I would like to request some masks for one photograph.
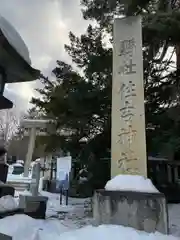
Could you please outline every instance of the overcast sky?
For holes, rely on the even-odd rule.
[[[79,35],[85,31],[88,24],[88,21],[83,20],[80,8],[79,0],[0,0],[0,14],[10,22],[21,35],[29,49],[33,67],[40,69],[45,75],[49,75],[56,63],[56,59],[63,60],[68,60],[68,57],[63,48],[64,44],[68,42],[68,35],[69,31],[72,31],[78,35]],[[12,100],[19,109],[19,110],[23,110],[28,107],[28,103],[34,93],[33,90],[37,83],[31,83],[11,84],[6,86],[5,95]]]

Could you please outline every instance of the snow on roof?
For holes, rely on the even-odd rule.
[[[24,166],[20,163],[17,162],[11,165],[14,167],[14,166],[17,167],[22,167]]]
[[[31,62],[28,49],[23,40],[19,34],[15,29],[4,17],[0,16],[0,28],[2,32],[12,47],[16,50],[18,54],[20,54],[23,59],[30,65],[31,65]]]
[[[111,181],[108,181],[105,187],[106,190],[111,191],[131,191],[140,192],[153,193],[157,193],[159,192],[152,183],[151,180],[142,176],[136,175],[119,175],[109,180]]]
[[[42,128],[46,127],[49,122],[50,124],[50,120],[46,119],[24,119],[22,120],[21,121],[21,126],[27,128],[34,128],[32,127],[38,128]]]
[[[148,160],[153,161],[168,161],[168,159],[167,158],[159,157],[154,157],[150,156],[149,155]]]
[[[51,120],[45,119],[23,119],[24,122],[32,122],[43,123],[47,123]]]
[[[23,175],[19,175],[11,174],[9,173],[7,177],[7,181],[8,183],[15,182],[26,183],[30,183],[31,181],[32,180],[30,176],[28,177],[24,177]]]
[[[41,159],[39,158],[35,160],[36,164],[38,162],[41,162]]]
[[[24,164],[24,160],[17,160],[16,163]]]

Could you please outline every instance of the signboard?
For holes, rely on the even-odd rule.
[[[146,176],[147,174],[146,152],[145,129],[144,97],[143,74],[142,38],[141,18],[137,16],[135,17],[131,17],[119,19],[115,19],[114,24],[114,35],[113,58],[113,75],[112,98],[112,133],[111,140],[112,138],[111,155],[111,176],[113,177],[119,174],[136,174]]]
[[[67,157],[63,157],[57,158],[57,175],[56,173],[57,179],[61,180],[63,180],[59,178],[63,178],[67,172],[69,174],[71,172],[72,160],[71,156],[65,156]]]

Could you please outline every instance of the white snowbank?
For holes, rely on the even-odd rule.
[[[1,16],[0,17],[0,28],[4,35],[8,41],[14,48],[23,58],[30,66],[31,64],[31,62],[28,49],[18,32],[15,29],[6,19]]]
[[[146,178],[142,176],[136,175],[118,175],[107,182],[105,186],[105,189],[109,191],[131,191],[142,192],[153,193],[157,193],[158,191],[152,183],[151,180]]]
[[[14,199],[15,198],[9,195],[7,195],[0,198],[0,212],[4,212],[8,210],[13,210],[18,208],[18,206],[16,200]]]
[[[121,226],[109,225],[102,225],[98,227],[89,226],[76,230],[69,232],[68,232],[61,234],[59,238],[54,238],[54,239],[62,240],[66,239],[67,240],[85,240],[83,239],[90,240],[98,240],[100,239],[107,240],[111,239],[116,240],[131,240],[129,239],[136,240],[176,240],[178,239],[172,236],[166,236],[159,233],[153,233],[149,234],[145,232],[141,232],[134,229]]]
[[[0,232],[6,234],[10,236],[13,236],[13,240],[25,240],[23,239],[30,240],[38,240],[34,237],[37,236],[37,233],[40,232],[40,236],[39,240],[43,238],[42,237],[41,233],[42,233],[46,236],[52,235],[49,239],[48,237],[43,239],[44,240],[48,240],[60,235],[62,233],[69,230],[66,226],[62,225],[59,220],[45,220],[47,221],[41,220],[36,220],[26,215],[13,215],[15,216],[10,216],[0,220]]]
[[[104,225],[97,227],[89,226],[81,228],[77,230],[70,230],[59,221],[58,220],[54,221],[50,221],[46,220],[47,221],[36,220],[29,217],[25,215],[14,215],[16,216],[7,217],[1,220],[0,221],[0,232],[13,236],[13,240],[47,240],[53,239],[54,240],[85,240],[83,239],[90,240],[98,240],[100,239],[107,240],[111,239],[116,240],[131,240],[129,239],[136,240],[177,240],[178,238],[172,236],[168,236],[157,233],[153,233],[149,234],[144,232],[141,232],[131,228],[127,228],[122,226],[108,225]]]
[[[32,193],[30,191],[26,190],[25,190],[21,192],[19,192],[19,195],[32,196]]]
[[[13,168],[14,166],[17,167],[23,167],[22,163],[17,162],[11,165]]]
[[[8,173],[7,180],[7,182],[12,182],[10,181],[14,182],[17,181],[15,182],[30,183],[32,179],[31,179],[30,175],[29,177],[24,177],[22,173],[22,175],[17,175]]]
[[[24,166],[24,160],[17,160],[16,163],[19,163]]]

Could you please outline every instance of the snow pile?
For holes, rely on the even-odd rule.
[[[13,216],[7,217],[0,220],[0,232],[14,237],[14,239],[17,239],[19,236],[19,239],[22,239],[22,237],[26,237],[23,239],[28,239],[28,236],[31,236],[31,231],[36,230],[36,222],[31,218],[25,215],[15,215]],[[22,228],[22,232],[21,230]]]
[[[19,193],[21,194],[18,195],[31,196],[32,196],[32,194],[29,190],[25,190]]]
[[[0,212],[5,212],[9,210],[13,210],[18,208],[17,202],[16,201],[12,196],[8,195],[1,197],[0,200]]]
[[[151,180],[146,178],[142,176],[136,175],[119,175],[108,181],[105,187],[106,190],[111,191],[127,191],[144,192],[153,193],[157,193],[158,191],[152,183]]]
[[[24,160],[17,160],[16,163],[20,163],[23,167],[24,165]]]
[[[13,181],[11,182],[15,182],[30,183],[32,179],[31,179],[30,175],[29,177],[24,177],[23,174],[19,175],[12,174],[8,173],[7,180],[7,182],[11,183],[9,182]]]
[[[68,232],[61,234],[59,238],[55,238],[58,240],[65,240],[63,239],[70,240],[85,240],[83,239],[90,240],[98,240],[100,239],[107,240],[111,239],[116,240],[128,240],[132,239],[133,240],[176,240],[178,239],[172,236],[166,236],[159,233],[153,233],[149,234],[145,232],[138,231],[132,228],[122,227],[124,226],[106,225],[102,225],[98,227],[89,226],[76,230],[69,232]],[[44,240],[49,240],[45,238],[44,238]]]
[[[17,162],[11,165],[12,166],[15,167],[13,166],[18,167],[22,167],[24,166],[20,163]]]
[[[0,221],[0,232],[8,235],[13,236],[13,240],[47,240],[51,239],[56,240],[85,240],[83,239],[90,240],[98,240],[100,239],[107,240],[111,239],[116,240],[131,240],[129,239],[138,240],[178,240],[178,238],[171,236],[163,235],[159,233],[149,233],[138,231],[134,229],[121,226],[109,225],[102,225],[98,227],[89,226],[81,228],[77,230],[71,230],[67,227],[63,225],[60,221],[56,220],[36,220],[29,217],[25,215],[14,215],[16,216],[7,217],[1,220]]]
[[[28,49],[24,42],[19,34],[14,28],[6,19],[1,16],[0,17],[0,28],[6,38],[10,44],[11,45],[12,45],[17,52],[18,53],[19,53],[28,64],[31,65],[31,62]]]
[[[15,216],[11,216],[1,219],[0,222],[0,232],[4,234],[6,234],[10,236],[13,236],[13,240],[25,240],[23,239],[30,240],[48,240],[53,238],[58,239],[60,235],[64,232],[69,231],[69,228],[61,224],[59,220],[36,220],[26,215],[13,215]],[[37,235],[38,235],[40,234],[39,238],[36,239]],[[48,237],[42,238],[43,235]]]

